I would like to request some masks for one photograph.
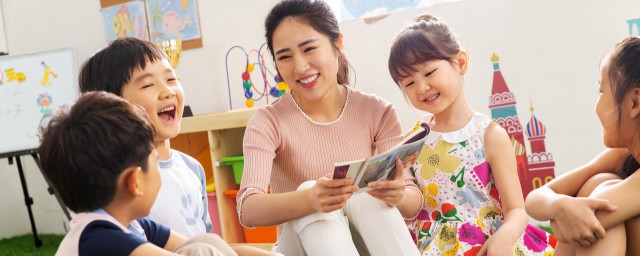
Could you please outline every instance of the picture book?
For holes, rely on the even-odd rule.
[[[333,179],[340,179],[349,178],[354,180],[354,184],[360,188],[357,193],[369,191],[366,184],[373,181],[386,180],[391,180],[395,177],[396,167],[396,160],[400,159],[405,167],[413,164],[422,150],[424,144],[427,136],[430,130],[427,124],[422,123],[417,125],[403,140],[403,141],[391,149],[383,153],[366,159],[362,159],[353,161],[336,163],[334,168]]]

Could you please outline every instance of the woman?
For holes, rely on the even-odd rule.
[[[373,255],[419,255],[402,218],[411,217],[418,212],[421,195],[409,173],[399,171],[394,180],[370,182],[368,186],[374,188],[371,192],[354,195],[358,188],[348,179],[331,179],[327,175],[333,171],[334,163],[362,159],[387,150],[402,140],[401,128],[395,111],[390,103],[376,96],[364,93],[348,87],[348,64],[342,50],[342,39],[336,19],[328,5],[322,1],[302,0],[287,0],[279,2],[270,12],[265,21],[267,43],[280,75],[291,88],[291,92],[272,104],[261,109],[249,122],[244,137],[245,170],[238,198],[238,212],[241,223],[246,226],[278,225],[278,240],[275,250],[286,255],[356,255],[367,252]]]

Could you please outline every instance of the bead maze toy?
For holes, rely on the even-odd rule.
[[[254,105],[255,101],[259,101],[264,97],[268,105],[269,101],[269,96],[276,98],[280,97],[290,89],[277,72],[275,74],[266,66],[264,59],[266,42],[257,50],[253,49],[247,52],[243,47],[236,45],[231,47],[226,53],[225,62],[230,110],[233,109],[231,93],[231,80],[229,76],[229,54],[235,49],[241,50],[246,60],[244,70],[241,75],[242,81],[242,85],[244,93],[244,97],[246,98],[245,105],[250,108]],[[259,90],[251,77],[251,73],[255,70],[255,65],[258,65],[263,86],[262,90]],[[257,56],[257,62],[250,62],[250,56],[254,52]],[[267,72],[273,79],[272,81],[276,84],[274,87],[267,77]]]

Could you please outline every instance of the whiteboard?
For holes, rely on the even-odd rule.
[[[77,97],[78,91],[74,49],[69,48],[28,54],[0,57],[0,157],[4,157],[31,153],[35,153],[40,143],[39,130],[40,125],[44,125],[53,113],[62,106],[71,104]]]

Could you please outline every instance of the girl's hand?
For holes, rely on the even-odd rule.
[[[514,237],[507,232],[500,232],[500,230],[493,234],[484,244],[478,252],[476,256],[495,256],[509,256],[514,255],[513,247],[516,242],[518,237]]]
[[[618,208],[606,200],[589,198],[580,198],[566,197],[555,201],[551,208],[556,210],[555,218],[553,219],[551,227],[554,232],[560,235],[555,237],[560,241],[573,244],[575,246],[582,247],[589,246],[605,236],[605,231],[601,224],[595,216],[595,212],[599,210],[614,211]]]
[[[312,203],[312,206],[316,211],[325,213],[334,211],[343,207],[346,202],[358,188],[357,186],[353,185],[353,180],[349,179],[330,179],[327,177],[323,177],[318,179],[315,185],[309,189],[309,198]]]
[[[402,200],[404,193],[406,185],[404,178],[404,169],[401,162],[398,158],[396,161],[396,166],[395,175],[393,180],[386,180],[370,182],[366,186],[373,189],[367,192],[372,196],[387,203],[388,205],[393,206],[397,206]]]

